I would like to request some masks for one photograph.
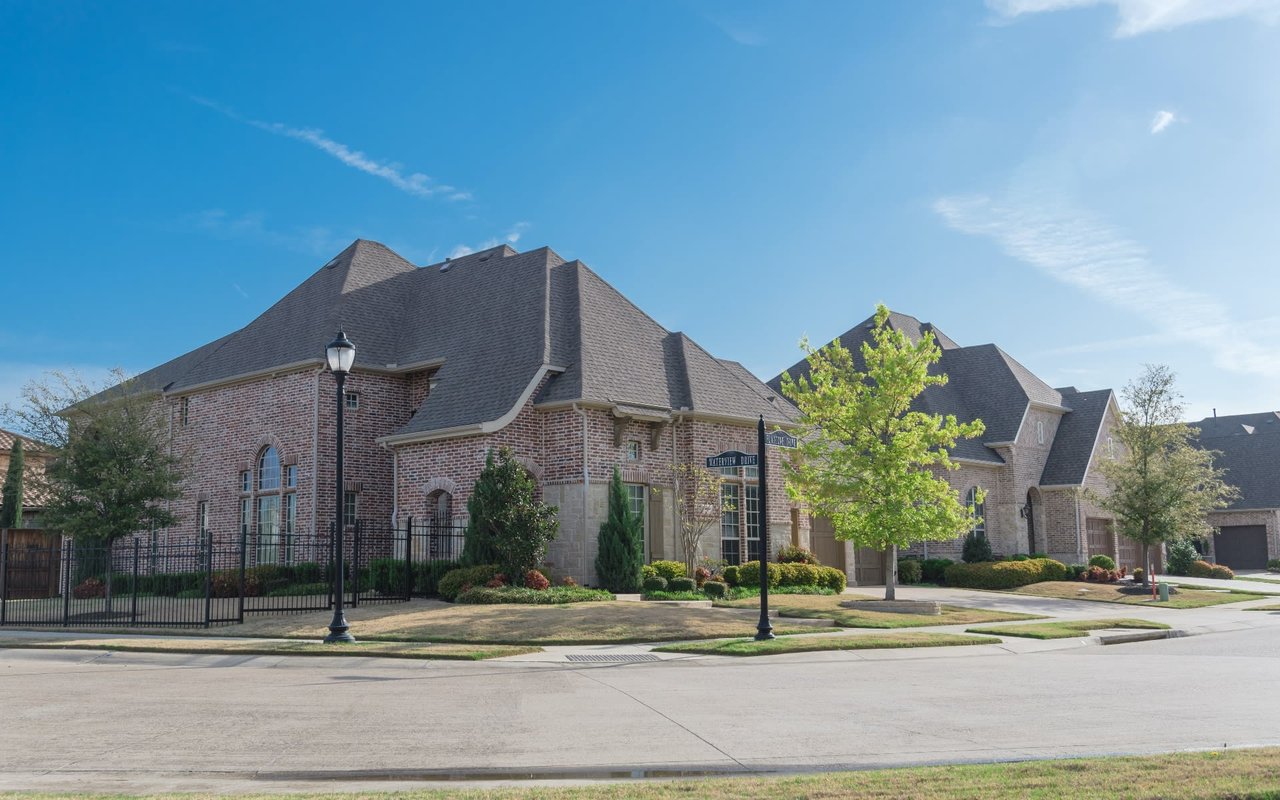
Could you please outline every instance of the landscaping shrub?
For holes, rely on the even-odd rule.
[[[1146,574],[1144,569],[1140,568],[1135,568],[1132,573],[1132,579],[1135,584],[1141,584],[1145,580]]]
[[[777,554],[777,562],[782,563],[800,563],[818,566],[820,562],[817,557],[811,550],[797,546],[787,545],[780,548]]]
[[[556,537],[558,526],[555,510],[537,499],[537,483],[527,469],[517,461],[513,451],[506,446],[488,452],[485,466],[477,478],[467,503],[468,523],[464,541],[463,562],[473,565],[497,563],[506,575],[521,576],[543,561],[548,544]]]
[[[1044,553],[1032,553],[1029,558],[1036,559],[1044,559],[1049,558],[1048,554]]]
[[[695,580],[691,578],[683,577],[678,577],[668,581],[667,590],[673,592],[695,591],[697,587]]]
[[[500,572],[498,566],[490,564],[459,568],[450,571],[439,580],[438,587],[438,593],[443,600],[454,601],[463,590],[479,586],[483,586]]]
[[[383,595],[402,594],[407,588],[408,566],[403,559],[387,558],[373,559],[369,564],[370,580],[375,591]]]
[[[682,578],[687,576],[687,570],[686,565],[682,562],[667,560],[657,560],[648,565],[653,571],[653,573],[670,581],[677,578]]]
[[[72,594],[75,599],[85,599],[105,597],[106,591],[106,584],[101,580],[94,577],[89,577],[84,580],[73,588]]]
[[[507,579],[505,574],[499,572],[493,575],[485,584],[485,588],[499,588],[507,585]]]
[[[277,597],[317,595],[327,595],[331,590],[331,584],[322,581],[311,583],[293,583],[269,592],[266,596]],[[199,591],[196,596],[203,596],[203,592]]]
[[[1097,565],[1089,565],[1081,574],[1077,576],[1077,580],[1101,583],[1112,583],[1118,581],[1123,575],[1123,573],[1114,569],[1110,569]]]
[[[608,511],[606,520],[600,526],[598,536],[598,552],[595,562],[597,578],[601,586],[615,592],[630,593],[639,591],[643,579],[642,570],[644,563],[644,544],[643,523],[639,516],[632,512],[619,470],[615,465],[608,491]]]
[[[575,579],[571,576],[564,576],[561,581],[561,586],[568,587],[575,587],[578,585]]]
[[[1073,580],[1079,579],[1080,575],[1088,569],[1087,565],[1079,564],[1072,564],[1067,567],[1067,575],[1068,579]]]
[[[1188,575],[1192,577],[1206,578],[1229,579],[1234,578],[1234,572],[1224,565],[1220,565],[1212,564],[1203,560],[1197,560],[1191,563]]]
[[[642,587],[645,592],[658,591],[666,591],[668,587],[668,580],[660,575],[655,575],[647,578],[643,582]]]
[[[749,561],[739,566],[740,585],[745,587],[758,588],[760,581],[760,561]],[[768,581],[771,587],[778,586],[780,582],[782,573],[780,564],[767,564]]]
[[[1110,556],[1099,554],[1089,558],[1088,565],[1092,567],[1100,567],[1106,570],[1112,570],[1116,569],[1116,563]]]
[[[202,589],[187,589],[179,591],[176,595],[177,598],[182,599],[188,599],[205,598],[205,591]]]
[[[702,589],[705,595],[710,598],[723,598],[728,592],[728,585],[719,581],[708,581],[703,584]]]
[[[962,561],[969,564],[991,562],[993,558],[990,542],[986,537],[971,531],[964,539],[962,554]]]
[[[829,590],[837,594],[841,593],[845,590],[847,583],[847,577],[844,572],[834,567],[823,566],[819,568],[819,585],[815,588],[821,588]]]
[[[1267,567],[1268,571],[1273,572],[1280,572],[1280,559],[1272,559],[1267,562]]]
[[[899,559],[898,566],[898,580],[900,584],[917,584],[921,582],[923,577],[923,572],[921,562],[915,558]]]
[[[921,561],[922,581],[930,583],[941,584],[945,583],[945,569],[949,566],[954,563],[951,559],[943,558],[934,558]]]
[[[1029,560],[1030,556],[1025,554],[1015,553],[1007,558],[1007,560],[1012,561],[1022,561]]]
[[[771,563],[767,565],[769,584],[771,588],[798,586],[820,586],[842,593],[846,584],[846,577],[843,572],[835,568],[801,563],[791,563],[783,564]],[[760,562],[750,561],[740,566],[738,570],[739,586],[751,589],[758,588],[760,579]]]
[[[1168,548],[1168,555],[1166,563],[1166,570],[1170,575],[1185,576],[1189,575],[1193,563],[1200,559],[1200,555],[1196,549],[1194,543],[1189,539],[1180,539],[1171,543]]]
[[[731,586],[736,586],[740,585],[740,571],[738,566],[734,565],[730,565],[725,567],[722,575],[724,582]]]
[[[703,566],[697,566],[694,571],[694,578],[696,585],[700,587],[711,578],[712,574],[710,570]]]
[[[604,590],[561,586],[539,590],[522,587],[505,586],[497,588],[482,587],[469,589],[455,597],[458,604],[565,604],[569,603],[614,600],[614,595]]]
[[[806,563],[785,563],[779,565],[780,576],[778,582],[779,586],[804,586],[817,585],[819,581],[820,567]]]
[[[541,572],[537,570],[530,570],[525,574],[524,584],[525,588],[531,589],[537,591],[547,590],[551,585],[550,580]]]
[[[460,564],[454,561],[442,560],[431,560],[414,564],[414,583],[413,590],[416,595],[433,596],[439,594],[439,582],[449,572],[459,568]]]
[[[945,569],[945,581],[950,586],[985,589],[1008,589],[1039,582],[1064,580],[1067,574],[1067,567],[1060,562],[1050,559],[1028,559],[1024,561],[1013,561],[952,564]]]

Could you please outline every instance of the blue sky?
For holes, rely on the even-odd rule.
[[[50,367],[146,369],[245,324],[357,237],[380,240],[419,265],[501,241],[582,259],[663,324],[767,377],[796,360],[802,333],[824,342],[869,315],[877,300],[935,323],[961,344],[997,343],[1055,386],[1120,387],[1150,361],[1174,367],[1192,416],[1277,409],[1280,384],[1280,223],[1280,0],[947,0],[935,3],[568,2],[512,3],[0,3],[0,233],[5,243],[0,402],[13,399],[22,382]]]

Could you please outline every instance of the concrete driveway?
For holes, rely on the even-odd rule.
[[[487,772],[589,778],[599,769],[788,770],[1143,752],[1280,743],[1272,697],[1280,656],[1280,625],[1150,643],[994,655],[988,648],[960,648],[922,658],[910,652],[815,653],[742,660],[711,658],[624,665],[414,662],[352,658],[288,658],[0,651],[0,685],[7,703],[0,739],[0,788],[72,791],[250,791],[392,789],[430,778]]]

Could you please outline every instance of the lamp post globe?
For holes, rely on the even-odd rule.
[[[333,549],[336,555],[334,562],[334,615],[329,627],[329,634],[324,638],[325,643],[354,642],[344,612],[345,579],[343,510],[344,492],[344,474],[343,449],[345,397],[345,379],[353,364],[355,355],[355,346],[346,336],[344,332],[339,331],[335,340],[326,347],[325,354],[326,363],[336,380],[336,457],[335,508]]]

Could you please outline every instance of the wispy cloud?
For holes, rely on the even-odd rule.
[[[1110,5],[1115,8],[1119,21],[1114,33],[1118,37],[1130,37],[1156,31],[1167,31],[1184,25],[1243,16],[1267,24],[1273,24],[1280,19],[1280,0],[987,0],[987,6],[1007,21],[1025,15],[1103,5]]]
[[[1153,263],[1144,248],[1088,213],[1039,196],[1016,195],[998,200],[982,195],[942,197],[933,206],[949,226],[964,233],[989,237],[999,244],[1006,254],[1029,264],[1059,282],[1078,289],[1149,324],[1168,341],[1184,342],[1204,348],[1218,367],[1233,372],[1274,379],[1280,372],[1280,351],[1260,344],[1267,340],[1256,327],[1235,322],[1229,310],[1218,298],[1178,285]]]
[[[1159,110],[1152,119],[1150,131],[1153,135],[1161,133],[1170,126],[1173,122],[1178,121],[1178,118],[1173,112],[1165,110]]]
[[[766,44],[767,40],[764,35],[753,29],[737,22],[710,15],[704,15],[707,20],[733,42],[743,46],[756,47]]]
[[[521,221],[514,224],[499,238],[490,238],[474,246],[466,244],[458,244],[449,252],[449,258],[458,258],[476,252],[496,247],[504,243],[513,245],[519,242],[525,232],[532,227],[530,222]]]
[[[266,215],[259,213],[231,214],[221,209],[209,209],[185,216],[181,221],[184,225],[219,239],[246,239],[254,242],[313,255],[332,255],[347,246],[356,236],[341,236],[325,226],[298,227],[282,230],[270,228],[266,223]]]
[[[419,172],[406,173],[400,163],[378,161],[365,154],[327,136],[322,129],[310,127],[300,128],[277,122],[267,122],[246,117],[231,108],[209,99],[196,96],[189,96],[192,101],[211,109],[231,119],[273,134],[303,142],[329,155],[348,166],[370,175],[380,178],[403,192],[420,197],[443,195],[450,200],[462,200],[471,199],[471,195],[454,187],[436,182],[427,175]]]

